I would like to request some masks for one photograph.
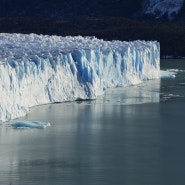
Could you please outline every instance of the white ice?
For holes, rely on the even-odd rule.
[[[14,128],[32,128],[43,129],[49,126],[51,126],[49,122],[48,123],[37,121],[30,122],[28,121],[18,121],[13,123],[10,125]]]
[[[162,70],[160,71],[161,75],[161,78],[175,78],[177,73],[184,72],[185,72],[185,70],[175,69],[168,69],[166,70]]]
[[[161,78],[175,78],[177,76],[173,73],[167,72],[162,72],[161,74]]]
[[[158,42],[154,41],[136,41],[132,42],[110,41],[100,40],[94,37],[80,37],[82,36],[72,37],[48,36],[32,34],[28,35],[18,34],[9,34],[1,33],[0,36],[0,121],[2,122],[14,119],[23,116],[28,112],[29,108],[38,105],[57,102],[71,101],[79,99],[94,99],[103,94],[107,88],[114,87],[120,87],[138,84],[144,80],[160,78],[160,46]]]
[[[177,73],[181,72],[185,72],[185,70],[177,69],[167,69],[167,71]]]
[[[177,69],[169,69],[165,70],[166,71],[162,70],[160,71],[161,75],[161,78],[175,78],[177,73],[181,73],[185,72],[185,70]]]

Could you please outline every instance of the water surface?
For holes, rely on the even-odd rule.
[[[0,126],[0,184],[5,185],[38,185],[42,184],[47,185],[62,185],[60,184],[71,185],[164,185],[185,184],[185,93],[185,71],[178,71],[175,79],[171,78],[151,81],[132,87],[107,90],[106,94],[93,101],[85,101],[69,102],[58,104],[39,106],[31,109],[30,113],[25,117],[18,120],[32,121],[37,120],[51,123],[51,127],[44,129],[15,129],[11,127],[9,122]],[[185,70],[185,61],[180,61],[166,60],[161,62],[161,69],[178,69]]]

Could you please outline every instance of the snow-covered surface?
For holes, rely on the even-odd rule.
[[[178,14],[182,7],[184,2],[183,0],[144,0],[143,3],[143,13],[146,14],[152,15],[157,19],[161,18],[165,15],[167,15],[167,18],[170,20],[174,19],[175,16],[178,15]]]
[[[48,123],[37,121],[30,122],[28,121],[18,121],[13,123],[10,125],[14,128],[32,128],[43,129],[49,126],[51,126],[51,125],[48,121]]]
[[[0,33],[0,40],[0,121],[3,122],[23,116],[27,113],[30,107],[42,104],[58,102],[71,101],[79,99],[93,99],[102,94],[108,87],[126,86],[140,83],[144,80],[151,79],[160,78],[160,47],[158,42],[154,41],[133,41],[135,42],[107,41],[99,40],[94,37],[70,37],[48,36],[38,35],[32,34],[28,35],[18,34],[10,34]]]

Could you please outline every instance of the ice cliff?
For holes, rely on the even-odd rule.
[[[159,78],[160,76],[159,58],[160,48],[159,43],[155,41],[137,41],[131,42],[111,41],[113,42],[100,40],[94,37],[69,37],[49,36],[30,34],[31,35],[17,34],[9,34],[1,33],[0,36],[0,121],[2,122],[23,116],[28,112],[29,108],[37,105],[56,102],[70,101],[78,99],[94,99],[99,95],[103,94],[106,89],[110,87],[125,86],[141,83],[143,80]]]

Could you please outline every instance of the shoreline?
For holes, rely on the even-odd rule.
[[[42,17],[9,17],[5,18],[0,18],[0,33],[18,33],[29,34],[31,33],[47,35],[68,36],[76,36],[80,35],[85,36],[94,36],[99,39],[103,39],[109,41],[113,40],[128,41],[141,40],[156,41],[160,42],[161,48],[161,56],[166,57],[181,58],[181,56],[184,56],[185,46],[185,37],[184,32],[185,28],[185,24],[175,23],[162,21],[158,21],[142,19],[131,19],[122,17],[118,17],[82,18],[76,18],[68,20],[62,19]]]

